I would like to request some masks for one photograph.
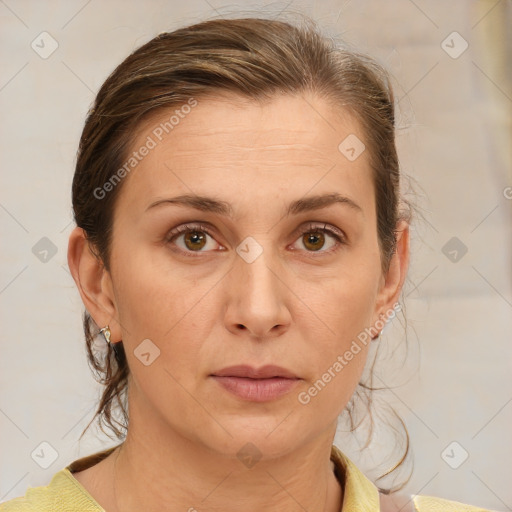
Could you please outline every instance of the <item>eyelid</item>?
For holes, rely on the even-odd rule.
[[[208,226],[208,223],[198,222],[189,222],[178,226],[172,229],[166,234],[165,239],[166,242],[170,242],[176,237],[184,233],[191,231],[198,231],[206,233],[213,238],[214,236],[214,231],[212,227]]]
[[[336,227],[330,224],[325,222],[321,222],[309,221],[305,225],[298,227],[298,233],[302,234],[306,233],[310,231],[324,231],[334,236],[338,236],[341,241],[347,243],[347,237],[343,231]]]

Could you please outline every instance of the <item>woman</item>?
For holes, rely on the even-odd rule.
[[[73,186],[73,207],[77,226],[69,238],[68,263],[87,311],[84,323],[90,362],[104,376],[105,390],[97,413],[122,439],[121,445],[79,460],[54,475],[49,487],[38,487],[0,506],[0,511],[58,510],[123,512],[135,510],[270,511],[483,510],[438,498],[379,493],[379,489],[333,444],[338,419],[359,383],[370,345],[396,311],[408,266],[410,217],[399,194],[399,168],[395,145],[393,96],[385,74],[372,60],[334,47],[311,26],[297,27],[275,20],[243,19],[208,21],[156,37],[129,56],[104,83],[87,118],[80,144]],[[108,350],[103,356],[94,350],[94,337],[101,332]],[[116,401],[123,420],[114,420]]]

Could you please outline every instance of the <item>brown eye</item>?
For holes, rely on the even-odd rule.
[[[325,224],[317,225],[310,223],[299,232],[300,238],[300,249],[304,249],[307,253],[315,253],[324,254],[331,253],[335,251],[347,243],[344,233],[336,227]]]
[[[190,231],[184,234],[184,242],[187,248],[193,250],[202,249],[206,244],[206,238],[203,232],[197,231]]]
[[[320,232],[310,232],[312,233],[307,233],[303,235],[303,244],[308,250],[317,251],[323,247],[325,243],[325,235]]]
[[[198,224],[189,224],[180,226],[172,230],[166,237],[166,243],[172,246],[182,253],[189,256],[199,256],[204,253],[212,252],[212,250],[223,250],[223,248],[216,242],[209,229],[202,225]]]

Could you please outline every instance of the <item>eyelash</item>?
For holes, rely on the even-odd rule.
[[[326,233],[334,238],[337,243],[334,247],[325,251],[321,250],[317,251],[321,254],[328,254],[337,251],[341,245],[346,245],[346,239],[343,232],[333,227],[328,227],[324,222],[323,227],[310,223],[298,232],[297,238],[302,236],[307,233]],[[184,224],[172,230],[167,236],[165,242],[170,243],[174,241],[179,236],[188,232],[194,231],[203,232],[214,238],[214,236],[209,227],[202,224]],[[198,257],[203,251],[185,251],[180,248],[180,252],[184,253],[188,256],[193,257]],[[313,256],[316,251],[305,251]]]

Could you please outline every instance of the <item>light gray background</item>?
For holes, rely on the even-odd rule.
[[[27,487],[47,484],[53,474],[73,460],[113,444],[93,430],[79,443],[77,438],[91,417],[100,390],[87,367],[81,324],[82,303],[68,270],[66,256],[68,234],[72,231],[70,193],[76,148],[87,110],[104,79],[127,54],[159,33],[212,16],[232,16],[255,9],[273,16],[283,9],[310,14],[329,35],[342,38],[386,65],[397,81],[399,144],[402,171],[414,178],[422,215],[413,230],[412,263],[404,294],[408,320],[409,359],[402,367],[401,356],[380,369],[380,380],[396,387],[386,395],[406,420],[414,453],[414,471],[406,491],[439,496],[499,510],[512,510],[511,462],[512,458],[511,313],[511,156],[511,49],[512,3],[507,0],[470,1],[416,0],[293,1],[268,4],[262,2],[229,4],[222,0],[70,1],[30,1],[0,0],[0,76],[1,140],[0,234],[2,242],[0,275],[1,347],[0,374],[0,501],[24,494]],[[390,465],[384,453],[400,453],[382,437],[377,437],[363,456],[356,449],[362,438],[340,433],[335,442],[372,477],[377,464]],[[44,440],[55,449],[59,457],[45,470],[30,457]],[[56,51],[44,60],[31,47],[32,40],[41,47],[41,32],[47,31],[59,43]],[[385,331],[382,350],[405,343],[403,330],[397,320]],[[451,262],[442,249],[453,236],[468,249],[459,261]],[[56,255],[33,254],[45,236],[56,246]],[[455,59],[464,42],[457,36],[448,36],[456,30],[470,47]],[[456,469],[449,467],[462,459],[464,449],[470,456]],[[440,454],[454,441],[458,443],[445,457]],[[43,446],[44,457],[51,457],[51,449]]]

